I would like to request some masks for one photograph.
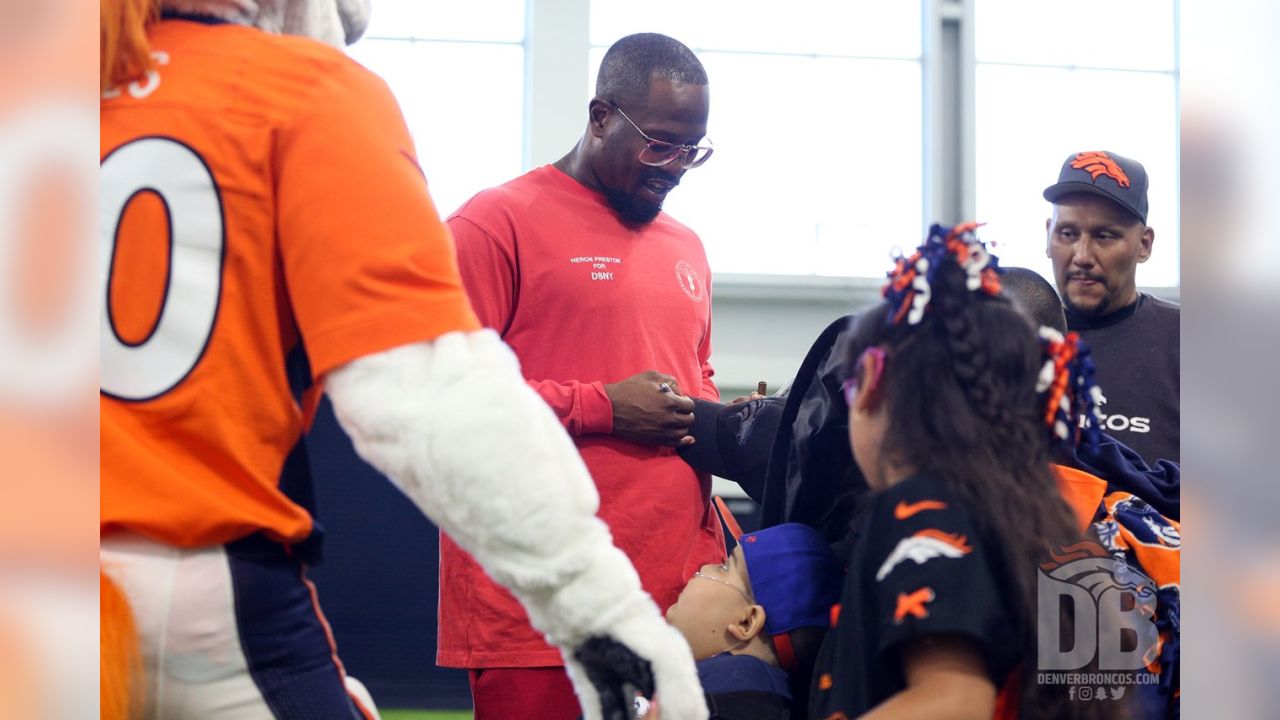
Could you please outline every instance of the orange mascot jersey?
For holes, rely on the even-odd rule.
[[[101,331],[101,531],[128,530],[171,545],[189,547],[222,544],[261,530],[280,542],[300,541],[313,530],[310,515],[279,489],[281,469],[302,434],[303,416],[286,376],[286,358],[301,344],[315,378],[364,355],[478,326],[459,280],[452,242],[432,204],[402,117],[385,83],[340,52],[310,40],[273,35],[239,26],[164,19],[148,31],[155,68],[144,79],[104,92],[101,108],[101,285],[104,295]]]

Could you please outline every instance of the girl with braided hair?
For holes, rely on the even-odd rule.
[[[1081,531],[1050,470],[1050,435],[1036,387],[1045,363],[1035,328],[1000,292],[996,260],[974,236],[975,224],[948,229],[935,226],[915,256],[899,259],[885,288],[886,302],[859,318],[846,349],[845,398],[849,407],[849,437],[856,463],[873,491],[852,523],[846,586],[813,674],[809,717],[827,719],[874,718],[1111,717],[1124,710],[1116,700],[1084,702],[1068,697],[1069,687],[1036,684],[1037,568],[1055,549],[1081,540]],[[1071,632],[1070,616],[1061,627]]]

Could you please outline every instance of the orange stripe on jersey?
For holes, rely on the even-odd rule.
[[[364,720],[376,720],[376,717],[371,709],[366,707],[361,699],[354,694],[348,691],[348,696],[351,701]]]
[[[105,301],[110,311],[101,335],[101,532],[126,529],[181,547],[224,543],[260,530],[283,542],[301,541],[313,529],[309,514],[279,491],[280,473],[303,431],[303,415],[285,373],[286,359],[301,346],[307,354],[317,386],[324,374],[357,358],[454,332],[480,329],[459,278],[452,240],[432,204],[403,119],[385,83],[334,48],[307,39],[275,35],[244,27],[166,20],[151,25],[146,38],[157,67],[145,80],[111,91],[100,106],[102,235],[112,246]]]
[[[299,577],[308,590],[313,612],[324,631],[331,654],[331,658],[341,681],[345,676],[345,668],[337,653],[336,641],[332,632],[331,627],[321,609],[319,604],[317,591],[315,586],[308,578],[304,567],[299,572]]]
[[[346,675],[345,668],[337,652],[336,641],[330,625],[319,604],[317,590],[314,584],[307,578],[305,567],[300,570],[300,578],[308,590],[313,611],[316,617],[324,631],[332,659],[341,681],[346,684]],[[352,703],[365,720],[374,720],[374,713],[365,706],[361,699],[354,694],[348,689],[347,694]]]

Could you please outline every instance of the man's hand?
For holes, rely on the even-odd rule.
[[[613,407],[613,435],[635,442],[668,446],[685,446],[693,444],[694,438],[688,434],[693,421],[693,401],[681,394],[676,379],[669,375],[650,370],[604,387]]]

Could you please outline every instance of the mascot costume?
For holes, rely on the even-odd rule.
[[[385,84],[340,51],[362,33],[370,9],[357,0],[103,0],[101,6],[101,528],[104,595],[121,601],[103,604],[103,716],[217,720],[276,717],[313,720],[378,716],[345,675],[305,571],[320,536],[307,508],[306,455],[299,441],[322,391],[357,449],[524,605],[533,625],[560,649],[586,718],[631,718],[636,694],[659,697],[663,720],[683,720],[708,716],[690,652],[680,634],[667,625],[597,514],[598,494],[569,436],[523,379],[510,348],[476,322],[457,274],[451,241],[433,205],[400,111]]]

